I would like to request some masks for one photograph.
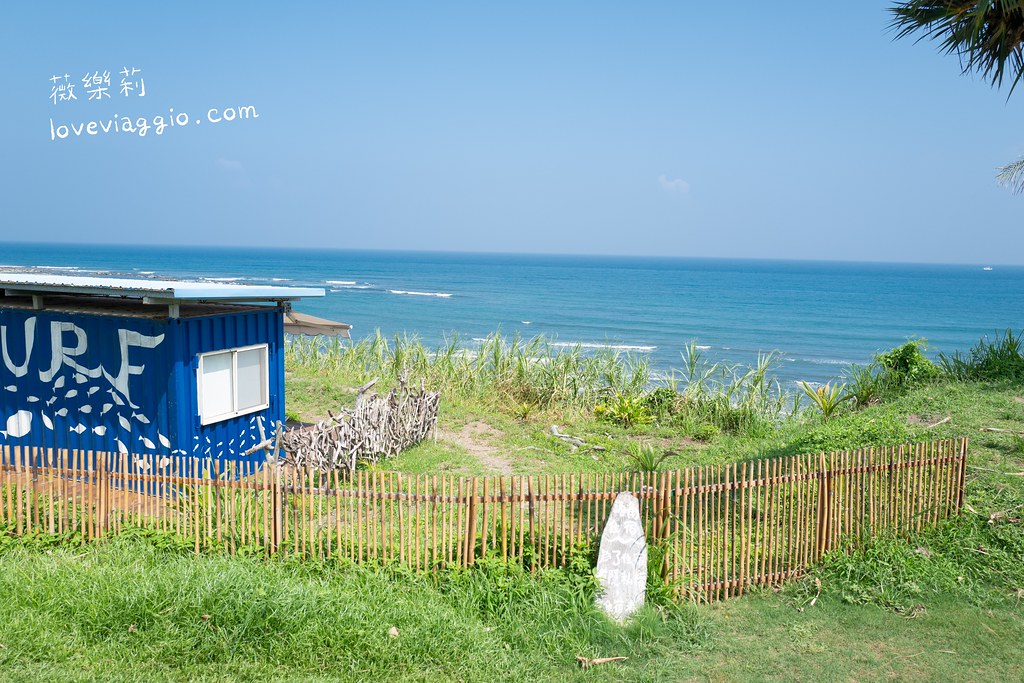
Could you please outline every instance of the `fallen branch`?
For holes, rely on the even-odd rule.
[[[952,416],[948,416],[934,423],[925,426],[926,429],[931,429],[946,423],[952,419]]]
[[[980,431],[990,432],[1007,433],[1024,436],[1024,432],[1021,432],[1013,430],[1000,428],[990,427],[981,427]]]
[[[551,434],[556,437],[567,441],[576,446],[585,446],[586,442],[578,437],[567,434],[560,431],[557,425],[551,425]]]
[[[588,659],[588,658],[582,656],[575,657],[583,669],[587,669],[593,666],[610,662],[625,660],[629,658],[624,656]]]

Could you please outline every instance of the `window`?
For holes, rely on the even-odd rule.
[[[268,345],[261,345],[200,354],[197,373],[199,413],[203,425],[228,419],[267,408],[269,403]]]

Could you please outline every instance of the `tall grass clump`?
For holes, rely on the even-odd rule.
[[[956,381],[1000,381],[1019,382],[1024,381],[1024,354],[1022,354],[1022,339],[1020,334],[1015,334],[1010,328],[1002,335],[997,333],[992,341],[984,337],[966,353],[956,352],[950,356],[939,353],[939,365],[945,375]]]
[[[682,353],[682,376],[672,375],[667,382],[680,393],[673,411],[679,420],[685,423],[710,426],[717,430],[748,436],[769,434],[780,422],[795,413],[798,408],[798,399],[784,391],[771,372],[780,364],[776,353],[759,353],[756,364],[750,367],[707,362],[695,342],[690,342]]]
[[[397,336],[390,341],[377,331],[376,335],[348,343],[334,340],[325,343],[317,339],[292,338],[287,348],[288,362],[302,367],[339,373],[356,383],[378,377],[385,385],[395,383],[405,372],[413,381],[421,378],[432,388],[451,395],[498,400],[505,403],[550,408],[556,407],[591,410],[601,398],[615,395],[634,396],[643,395],[651,379],[648,363],[642,356],[609,349],[585,350],[581,345],[557,346],[543,336],[525,339],[517,335],[506,337],[496,332],[473,347],[464,346],[456,336],[431,350],[415,337]]]

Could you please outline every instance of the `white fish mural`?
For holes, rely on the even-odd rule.
[[[50,406],[57,400],[55,396],[45,402],[45,404],[48,408]]]
[[[109,403],[105,403],[102,407],[100,414],[101,416],[106,414],[113,406],[113,404]]]
[[[114,438],[117,445],[119,453],[128,454],[128,449],[125,444],[120,441],[121,440]]]
[[[40,401],[39,397],[34,396],[30,396],[26,398],[29,403],[34,403]]]
[[[106,433],[106,427],[102,425],[93,428],[93,433],[99,436],[104,436]]]
[[[145,415],[139,414],[133,412],[131,417],[136,419],[140,422],[144,424],[149,424],[150,421]]]
[[[70,427],[70,431],[80,434],[84,432],[87,428],[83,424],[79,424],[74,427]]]
[[[89,388],[86,395],[91,397],[94,394],[99,391],[99,387],[93,387]]]
[[[151,449],[155,449],[156,447],[154,443],[149,439],[141,435],[138,440],[142,441],[146,448]]]
[[[76,373],[74,376],[74,379],[77,384],[82,384],[87,382],[88,378],[84,375],[80,373]]]
[[[16,393],[17,389],[16,385],[9,385],[4,387],[6,391],[13,392],[11,393]]]
[[[65,398],[68,399],[76,397],[78,394],[78,390],[76,389],[71,389],[65,394]]]
[[[23,437],[31,431],[32,419],[32,412],[21,410],[8,418],[6,422],[6,431],[8,435],[17,438]]]
[[[53,423],[51,419],[45,414],[40,413],[40,416],[45,427],[52,431],[54,427],[53,428]]]
[[[88,405],[84,405],[79,408],[80,413],[88,414],[92,412],[92,406]]]
[[[127,431],[131,432],[131,425],[128,419],[122,415],[118,415],[118,420],[122,428]]]
[[[68,413],[68,409],[66,408],[62,408],[59,410],[54,414],[60,417],[66,417]]]
[[[162,434],[158,433],[157,436],[159,441],[162,446],[166,448],[170,448],[171,444],[168,438]]]

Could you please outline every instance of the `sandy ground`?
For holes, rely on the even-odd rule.
[[[498,449],[491,445],[492,441],[503,436],[503,432],[482,421],[474,421],[465,425],[458,431],[438,428],[438,439],[454,444],[466,450],[493,474],[511,474],[512,470],[510,461],[501,455]]]

